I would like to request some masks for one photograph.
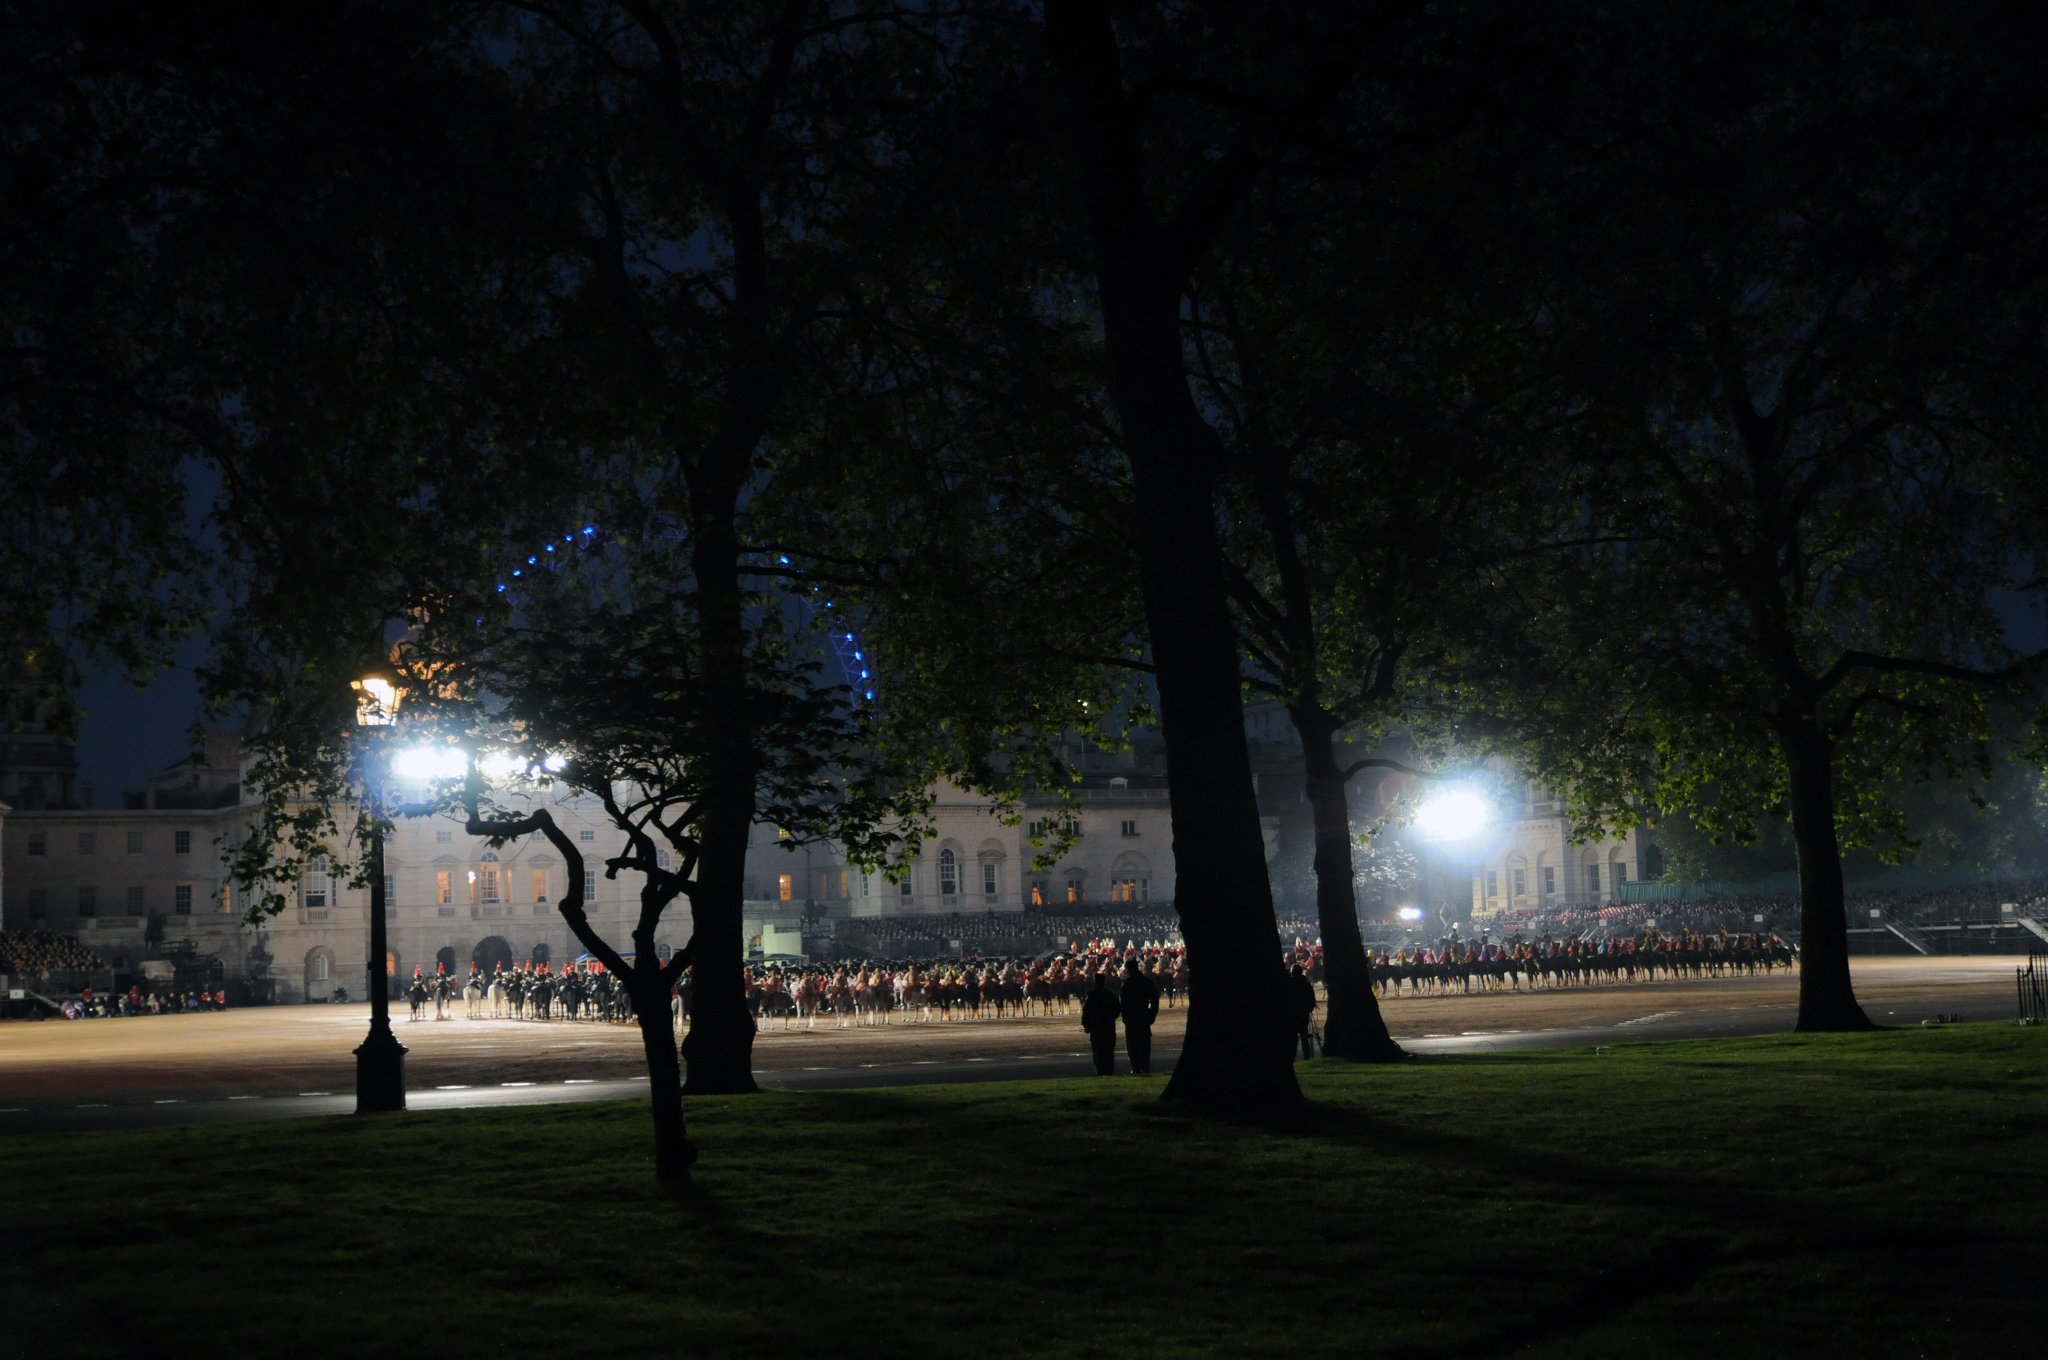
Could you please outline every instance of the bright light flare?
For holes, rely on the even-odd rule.
[[[1420,908],[1412,906],[1404,906],[1398,909],[1399,918],[1404,921],[1416,921],[1422,919],[1423,913]]]
[[[1469,839],[1483,833],[1492,822],[1492,808],[1485,797],[1472,788],[1451,788],[1431,798],[1418,809],[1413,824],[1420,835],[1431,841],[1446,842]]]
[[[459,748],[446,746],[404,748],[393,755],[391,765],[392,771],[399,778],[408,782],[427,783],[463,778],[468,770],[468,753]]]
[[[527,766],[515,753],[500,751],[487,754],[478,759],[478,769],[488,780],[504,780],[525,773]]]

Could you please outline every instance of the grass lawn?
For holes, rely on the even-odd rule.
[[[694,1100],[688,1111],[704,1157],[689,1197],[654,1192],[641,1106],[600,1104],[9,1139],[0,1154],[0,1351],[17,1357],[487,1355],[1101,1356],[1963,1356],[2037,1352],[2048,1254],[2048,1031],[1981,1025],[1414,1061],[1395,1070],[1312,1063],[1299,1069],[1315,1108],[1308,1128],[1288,1134],[1190,1120],[1155,1100],[1161,1079],[1083,1080]]]

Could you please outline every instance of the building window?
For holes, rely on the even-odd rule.
[[[144,849],[144,833],[139,830],[129,830],[126,834],[126,853],[133,855],[143,854]]]
[[[1485,874],[1485,896],[1489,899],[1497,899],[1499,895],[1498,872],[1489,869]]]
[[[1078,903],[1084,901],[1083,897],[1081,880],[1077,878],[1071,878],[1067,881],[1066,890],[1066,900],[1070,903]]]
[[[1588,863],[1586,867],[1586,890],[1591,894],[1598,895],[1601,890],[1601,871],[1598,863]]]
[[[582,897],[584,902],[593,902],[597,900],[597,887],[598,875],[594,866],[586,860]]]
[[[845,900],[851,897],[852,878],[850,869],[843,868],[839,871],[838,880],[838,896],[840,900]]]
[[[91,886],[82,886],[78,889],[77,906],[77,915],[81,918],[90,918],[96,915],[96,888]]]
[[[38,830],[28,834],[26,852],[30,857],[42,857],[47,855],[47,834]]]
[[[313,983],[327,983],[330,979],[330,962],[327,956],[316,952],[309,961],[308,980]]]
[[[1128,819],[1120,821],[1120,834],[1126,838],[1136,838],[1139,834],[1137,820]]]
[[[193,897],[193,887],[189,884],[179,884],[174,886],[174,915],[187,916],[192,915]]]
[[[192,833],[188,830],[179,830],[174,832],[174,854],[185,855],[191,853]]]
[[[436,895],[435,900],[437,905],[449,905],[452,901],[452,878],[450,870],[437,871],[435,876],[436,884]]]
[[[913,897],[913,884],[911,878],[906,876],[898,885],[899,897],[907,899]]]
[[[82,831],[77,834],[76,842],[78,855],[88,856],[96,854],[96,833],[89,831]]]
[[[445,829],[435,831],[435,842],[441,844],[447,844],[452,843],[452,831]]]
[[[500,869],[495,853],[485,852],[478,871],[473,877],[474,885],[472,900],[495,905],[501,901],[501,888]]]
[[[531,871],[532,900],[537,904],[543,904],[549,901],[549,871],[544,868],[536,868]]]
[[[1612,879],[1615,890],[1618,893],[1623,885],[1628,881],[1628,873],[1625,863],[1618,861],[1612,865]]]
[[[579,840],[583,842],[592,842],[595,838],[594,830],[586,828],[579,831]]]
[[[784,873],[777,876],[777,899],[785,902],[793,900],[793,874]]]
[[[28,914],[31,920],[43,920],[47,913],[47,889],[42,887],[31,888],[28,895]]]
[[[1526,870],[1521,867],[1517,867],[1512,870],[1514,896],[1518,898],[1526,896]]]
[[[985,898],[994,899],[999,895],[999,865],[991,860],[982,864],[982,891]]]
[[[144,915],[146,908],[144,887],[137,885],[127,888],[127,914],[132,917]]]
[[[671,869],[673,862],[671,852],[665,849],[658,849],[656,859],[657,867],[663,870]]]
[[[949,848],[941,851],[939,858],[939,868],[940,890],[942,897],[958,896],[959,887],[957,854]]]
[[[1048,889],[1046,883],[1035,881],[1031,884],[1030,893],[1031,906],[1042,907],[1048,905]]]
[[[389,918],[395,903],[395,876],[387,872],[383,877],[385,915]]]
[[[1556,889],[1555,882],[1555,868],[1551,866],[1542,866],[1541,871],[1542,889],[1543,895],[1547,897],[1555,894]]]
[[[323,857],[315,857],[309,864],[304,884],[303,906],[310,909],[325,908],[329,901],[329,882],[327,862]]]

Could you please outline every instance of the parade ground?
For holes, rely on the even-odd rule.
[[[355,1048],[368,1030],[368,1006],[356,1004],[256,1008],[152,1017],[0,1023],[0,1129],[46,1125],[61,1113],[66,1128],[341,1112],[352,1105]],[[1770,975],[1382,999],[1383,1012],[1396,1039],[1418,1054],[1580,1046],[1780,1032],[1793,1027],[1798,976],[1781,971]],[[762,1085],[795,1089],[1078,1075],[1090,1070],[1077,1013],[1044,1016],[857,1025],[763,1023],[753,1051]],[[415,1109],[616,1097],[645,1071],[638,1029],[633,1024],[472,1018],[458,1002],[446,1020],[412,1020],[402,1002],[394,1006],[393,1030],[408,1048],[407,1081]],[[1867,1013],[1881,1026],[2015,1016],[2014,957],[1856,958],[1854,984]],[[1184,1034],[1186,1010],[1166,1009],[1154,1034],[1160,1071],[1170,1068]]]

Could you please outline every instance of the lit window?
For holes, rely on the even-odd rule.
[[[1080,903],[1083,899],[1081,881],[1077,879],[1070,879],[1067,881],[1066,900],[1070,903]]]
[[[531,871],[532,900],[536,903],[546,903],[549,899],[549,871],[543,868],[536,868]]]
[[[793,901],[793,875],[789,873],[778,874],[778,898],[782,901]]]
[[[450,871],[443,870],[436,873],[436,901],[438,905],[448,905],[452,903],[452,877]]]
[[[479,870],[474,877],[473,901],[480,900],[484,903],[495,904],[501,900],[500,888],[501,884],[499,866],[495,854],[487,852],[483,857]]]

